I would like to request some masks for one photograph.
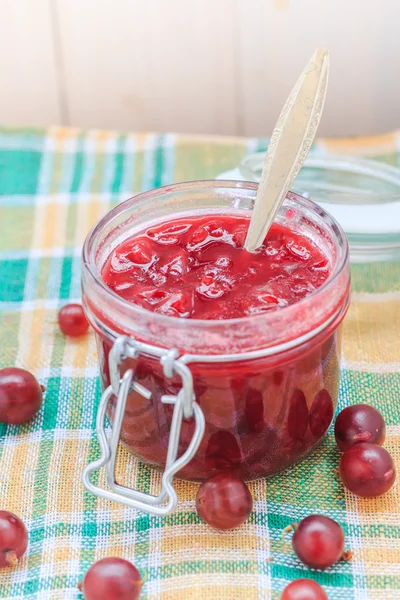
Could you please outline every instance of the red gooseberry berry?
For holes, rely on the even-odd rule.
[[[66,336],[77,337],[84,335],[90,327],[82,307],[80,304],[71,303],[66,305],[61,308],[58,314],[58,321],[60,329]]]
[[[20,368],[12,367],[0,370],[0,422],[11,424],[20,424],[29,421],[38,411],[42,403],[42,388],[34,376],[29,372]]]
[[[19,517],[12,513],[4,510],[0,510],[0,568],[15,566],[20,558],[26,551],[28,543],[28,534],[25,526]]]
[[[320,585],[315,581],[307,579],[299,579],[290,583],[284,590],[280,600],[328,600],[328,596]]]
[[[385,441],[386,428],[384,420],[380,412],[370,405],[364,404],[358,404],[344,408],[339,414],[336,420],[334,429],[335,437],[339,450],[345,451],[356,444],[364,442],[374,443],[381,446]]]
[[[386,449],[378,445],[371,443],[364,442],[355,445],[343,453],[339,466],[339,473],[344,486],[353,493],[359,496],[366,497],[374,497],[379,496],[389,491],[395,482],[396,474],[393,459]]]
[[[300,560],[309,567],[317,569],[325,569],[331,566],[341,558],[344,548],[344,534],[341,526],[331,518],[320,515],[310,515],[300,521],[293,535],[292,544],[294,550]]]
[[[100,560],[93,564],[86,573],[84,579],[78,586],[83,595],[85,600],[137,600],[140,595],[143,582],[139,571],[133,564],[126,560],[121,558],[109,557]]]
[[[251,512],[253,504],[251,493],[243,480],[228,472],[226,473],[219,473],[203,482],[197,493],[196,502],[196,508],[200,518],[212,527],[224,530],[231,529],[237,527],[247,520]]]

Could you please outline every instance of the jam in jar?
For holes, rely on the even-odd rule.
[[[263,244],[254,254],[243,248],[257,186],[249,183],[209,181],[180,184],[147,192],[122,203],[104,217],[88,236],[84,249],[83,294],[86,313],[96,332],[103,388],[110,384],[109,355],[115,339],[123,335],[159,348],[174,348],[179,356],[186,358],[193,378],[194,397],[205,417],[205,431],[195,456],[177,475],[183,479],[202,480],[216,473],[227,470],[247,480],[276,473],[307,455],[322,439],[332,420],[337,400],[340,370],[340,325],[349,303],[349,270],[347,242],[341,229],[327,213],[308,200],[290,193]],[[179,377],[167,378],[157,357],[144,353],[135,358],[127,358],[121,366],[121,373],[133,368],[136,382],[148,390],[146,396],[132,389],[128,395],[121,431],[121,441],[141,460],[157,468],[165,467],[173,409],[172,405],[161,401],[162,396],[176,396],[182,385]],[[185,451],[193,436],[194,419],[183,419],[180,433],[178,455]],[[115,405],[115,397],[110,406],[111,420]]]

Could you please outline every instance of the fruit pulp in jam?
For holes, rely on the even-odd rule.
[[[321,286],[330,273],[329,261],[311,241],[278,224],[273,224],[263,245],[254,253],[247,252],[243,246],[249,222],[248,218],[228,215],[213,218],[208,216],[177,219],[157,227],[152,227],[126,240],[115,249],[108,259],[102,273],[105,283],[120,296],[149,310],[181,318],[210,319],[228,319],[252,315],[278,309],[297,302]]]
[[[121,297],[148,310],[183,319],[232,319],[279,310],[306,297],[323,284],[330,274],[330,261],[313,242],[280,224],[273,224],[262,246],[254,253],[247,252],[243,246],[249,223],[248,217],[231,214],[211,214],[174,219],[146,229],[125,240],[112,251],[105,263],[102,272],[103,281]],[[335,324],[294,349],[274,356],[230,363],[200,363],[191,365],[196,399],[205,414],[206,431],[196,455],[179,475],[185,478],[201,480],[217,472],[228,470],[249,479],[274,473],[292,464],[310,452],[327,430],[332,419],[337,398],[339,375],[339,330]],[[152,392],[150,400],[134,392],[129,394],[120,438],[136,456],[153,466],[160,467],[165,465],[173,407],[161,402],[162,394],[176,394],[181,386],[180,378],[166,379],[157,361],[146,357],[125,361],[124,369],[134,367],[137,381]],[[194,421],[183,420],[179,448],[182,454],[193,435]],[[101,355],[103,385],[109,385],[108,355],[112,344],[104,339]]]

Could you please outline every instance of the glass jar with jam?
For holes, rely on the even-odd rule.
[[[166,496],[173,497],[166,510],[173,508],[176,499],[171,484],[174,474],[183,479],[201,481],[219,472],[228,471],[248,480],[277,473],[308,455],[322,439],[332,421],[337,401],[340,373],[340,325],[349,305],[350,285],[348,246],[343,230],[323,208],[304,198],[290,192],[262,246],[252,254],[243,248],[258,184],[229,181],[200,181],[173,185],[143,193],[115,207],[95,226],[86,239],[83,254],[83,304],[97,339],[103,395],[97,426],[103,457],[88,469],[83,480],[93,493],[106,494],[90,482],[90,471],[107,464],[109,497],[160,515]],[[112,477],[119,440],[141,461],[164,471],[162,494],[157,498],[117,485]],[[113,423],[111,442],[105,436],[103,422],[106,412]]]

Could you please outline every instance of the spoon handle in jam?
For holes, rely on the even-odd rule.
[[[329,51],[324,49],[317,49],[296,83],[282,110],[271,137],[269,144],[247,235],[244,246],[247,251],[254,251],[262,244],[276,215],[292,184],[304,163],[315,136],[320,120],[325,100],[328,81],[329,67]]]

